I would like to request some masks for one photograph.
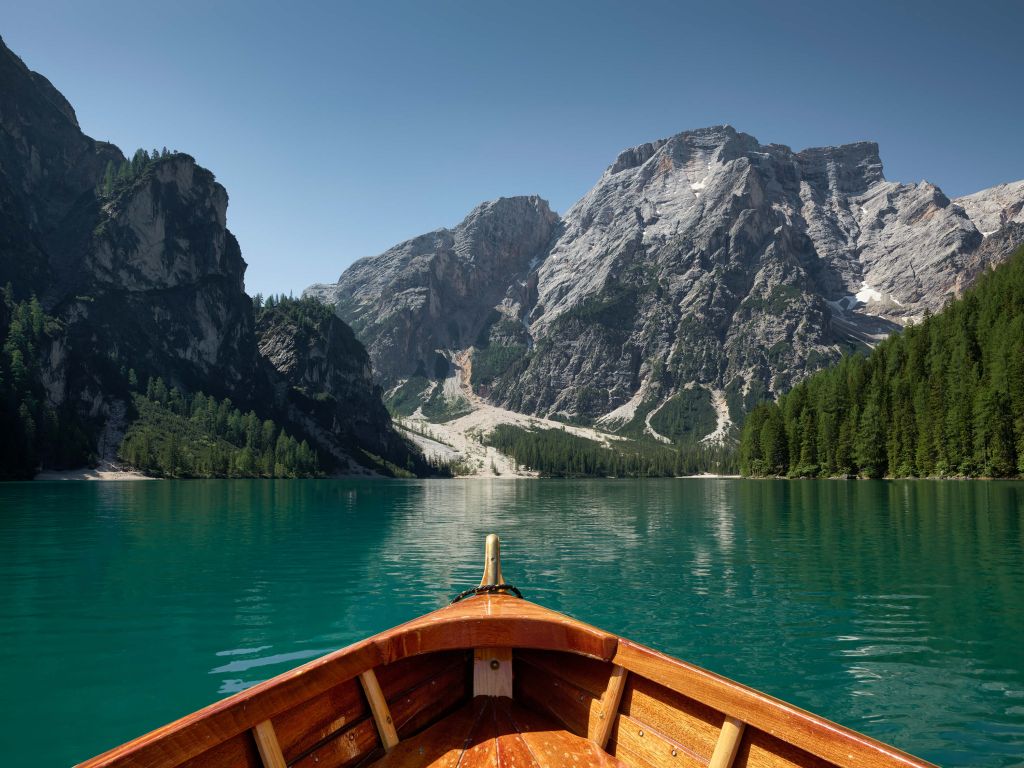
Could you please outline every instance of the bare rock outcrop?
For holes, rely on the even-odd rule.
[[[764,145],[727,125],[683,133],[623,151],[586,195],[548,228],[516,208],[516,224],[503,227],[500,245],[441,230],[352,265],[337,284],[310,290],[333,303],[366,345],[386,387],[416,374],[441,378],[446,367],[431,370],[429,355],[474,347],[474,371],[488,371],[480,393],[492,403],[523,412],[638,431],[662,408],[693,407],[709,411],[724,399],[734,422],[757,400],[774,395],[853,348],[871,344],[959,294],[980,271],[1005,259],[1016,243],[1024,181],[951,201],[935,184],[887,182],[876,143],[868,142],[796,151],[781,145]],[[474,221],[498,202],[478,208],[466,222]],[[518,258],[493,259],[497,252],[519,254]]]

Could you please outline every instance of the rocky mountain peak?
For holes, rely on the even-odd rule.
[[[834,147],[808,148],[795,154],[803,178],[813,185],[824,186],[833,194],[850,195],[863,194],[872,186],[885,180],[878,144],[874,142],[863,141]]]
[[[383,383],[390,386],[416,374],[442,378],[449,375],[448,361],[471,359],[471,385],[489,402],[516,411],[646,433],[660,420],[680,427],[669,439],[694,436],[684,422],[713,426],[718,439],[758,400],[778,393],[848,349],[871,344],[928,310],[936,311],[984,268],[1006,257],[1024,229],[1007,226],[1023,216],[1024,188],[1012,185],[952,201],[934,184],[886,182],[877,143],[867,141],[795,151],[781,144],[766,144],[727,125],[688,131],[624,150],[560,222],[535,201],[498,216],[498,201],[476,208],[461,225],[353,264],[336,285],[318,288],[364,340]],[[971,215],[1006,234],[983,238]]]
[[[684,164],[692,162],[694,158],[709,159],[713,156],[721,160],[732,159],[753,148],[759,146],[753,137],[737,132],[731,125],[721,125],[682,132],[671,137],[657,140],[624,150],[607,170],[605,176],[613,176],[623,171],[640,167],[657,157],[655,168],[663,170],[669,164]]]
[[[44,104],[75,128],[79,128],[76,114],[72,106],[45,76],[31,70],[24,64],[23,60],[11,51],[0,35],[0,69],[3,73],[3,81],[6,87],[16,87],[20,90],[29,84],[38,106]],[[54,115],[50,115],[50,119],[59,119]]]
[[[977,226],[982,235],[986,237],[1013,223],[1024,224],[1024,180],[1011,183],[1003,184],[965,196],[957,198],[954,202],[961,207]]]
[[[560,219],[538,195],[501,198],[480,204],[455,228],[438,230],[400,244],[378,256],[360,259],[344,272],[338,283],[313,285],[304,293],[339,306],[339,314],[365,339],[373,339],[367,344],[375,369],[386,382],[418,372],[446,372],[451,351],[469,346],[493,319],[497,307],[515,317],[531,302],[534,285],[528,277],[546,254],[559,229]]]

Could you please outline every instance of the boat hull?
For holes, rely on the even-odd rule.
[[[390,765],[407,750],[416,765],[426,765],[415,741],[444,731],[444,721],[486,700],[506,701],[506,709],[492,709],[495,726],[514,706],[549,725],[506,737],[537,740],[537,733],[561,733],[563,753],[569,741],[628,766],[698,765],[722,768],[749,766],[930,766],[904,752],[723,677],[524,600],[504,594],[486,594],[449,606],[333,653],[221,701],[81,764],[81,768],[250,766],[254,768],[336,768],[375,763]],[[451,749],[468,749],[461,741]]]

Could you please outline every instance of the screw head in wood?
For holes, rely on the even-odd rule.
[[[490,662],[490,668],[493,670],[497,670],[500,666],[500,662],[496,659],[492,659]]]

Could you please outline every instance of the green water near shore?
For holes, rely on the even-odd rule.
[[[492,530],[503,536],[504,575],[534,601],[712,669],[943,765],[1010,766],[1024,760],[1024,482],[901,482],[688,480],[636,481],[230,481],[0,484],[0,751],[7,765],[69,765],[288,668],[437,607],[480,578],[483,536]]]

